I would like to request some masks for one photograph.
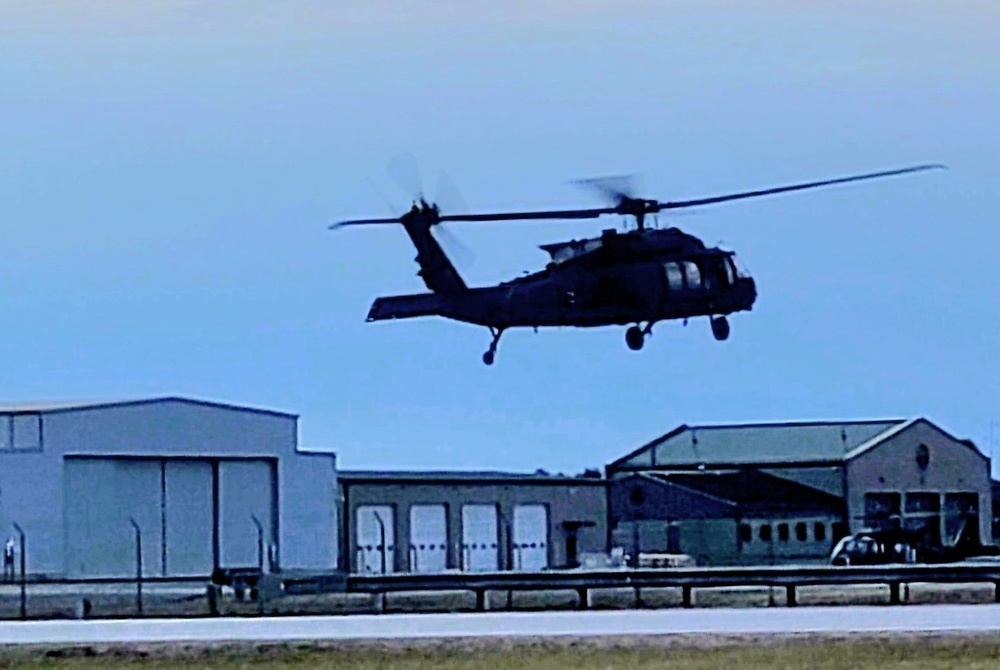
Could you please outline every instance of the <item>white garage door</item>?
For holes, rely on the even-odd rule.
[[[189,461],[166,461],[165,466],[164,517],[166,523],[165,538],[167,550],[165,571],[167,575],[200,577],[210,574],[213,568],[213,523],[212,466],[209,462]]]
[[[540,504],[527,504],[514,507],[513,548],[516,569],[527,571],[539,571],[548,567],[548,521],[547,508]]]
[[[66,566],[68,574],[101,577],[130,577],[136,575],[136,533],[130,519],[134,519],[141,531],[142,545],[142,569],[145,576],[162,576],[162,468],[161,461],[67,458],[64,469],[64,518],[67,542]]]
[[[395,551],[394,540],[395,535],[393,509],[389,506],[360,505],[356,510],[356,524],[357,570],[362,573],[386,574],[394,572]]]
[[[411,571],[416,572],[441,572],[447,568],[447,528],[446,509],[444,505],[437,504],[431,505],[414,505],[410,507],[410,547]]]
[[[263,528],[263,553],[266,566],[268,552],[267,548],[274,540],[274,529],[272,515],[276,498],[272,464],[267,460],[233,460],[219,462],[219,480],[220,564],[224,567],[256,567],[258,563],[258,530],[254,520],[255,516]]]
[[[483,504],[463,505],[462,512],[462,534],[463,566],[466,571],[474,572],[495,571],[499,569],[498,526],[498,511],[495,505]]]

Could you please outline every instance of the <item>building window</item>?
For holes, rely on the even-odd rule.
[[[816,522],[814,526],[814,536],[815,540],[820,542],[825,541],[826,537],[826,527],[824,523],[820,522]]]
[[[40,450],[42,446],[42,419],[40,414],[34,413],[26,414],[11,414],[3,415],[0,421],[0,450],[6,451],[33,450]]]
[[[630,503],[634,506],[641,506],[645,501],[645,492],[641,486],[636,485],[631,488],[629,495]]]
[[[741,542],[747,543],[752,541],[752,530],[750,525],[744,523],[738,526],[738,537]]]
[[[778,525],[778,536],[780,541],[785,542],[789,541],[789,527],[787,523],[782,523]]]
[[[800,522],[796,524],[796,537],[799,542],[804,542],[808,539],[807,535],[807,526],[805,522]]]
[[[760,527],[759,532],[759,538],[763,541],[767,542],[771,541],[772,534],[772,530],[770,524],[765,524]]]

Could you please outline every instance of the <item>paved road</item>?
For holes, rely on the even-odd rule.
[[[1000,631],[1000,605],[925,605],[908,607],[825,607],[583,612],[368,615],[264,618],[219,618],[192,620],[46,621],[0,623],[0,644],[79,644],[141,642],[327,640],[488,636],[583,636],[715,633],[730,634],[802,633],[807,632],[847,633],[851,632]]]

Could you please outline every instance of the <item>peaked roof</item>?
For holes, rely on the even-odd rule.
[[[744,513],[760,513],[793,510],[799,511],[806,510],[839,512],[844,504],[842,498],[790,480],[754,470],[739,470],[726,472],[682,473],[649,473],[652,477],[729,501],[740,507]]]
[[[297,418],[298,415],[285,412],[242,406],[234,404],[210,401],[174,396],[155,397],[124,399],[60,401],[23,402],[0,403],[0,414],[30,414],[51,413],[99,409],[136,405],[169,402],[178,402],[217,408]]]
[[[607,472],[656,468],[711,466],[720,467],[752,464],[791,465],[809,462],[842,462],[850,451],[907,422],[904,418],[855,421],[817,421],[681,426],[608,465]]]

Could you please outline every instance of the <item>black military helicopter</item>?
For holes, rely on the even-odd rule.
[[[401,217],[348,220],[331,225],[329,229],[368,224],[401,224],[417,250],[418,274],[431,292],[377,298],[371,307],[366,321],[436,316],[488,327],[493,339],[482,361],[492,366],[500,337],[506,329],[520,327],[592,327],[633,324],[625,332],[627,347],[639,351],[656,322],[708,316],[715,339],[726,340],[731,330],[726,316],[751,309],[758,295],[754,279],[739,263],[734,252],[704,245],[702,240],[675,227],[661,229],[645,227],[645,217],[661,212],[945,167],[931,164],[675,202],[637,198],[620,191],[611,191],[615,206],[602,208],[477,214],[441,214],[436,204],[428,204],[423,198]],[[477,222],[552,219],[591,219],[606,215],[632,216],[636,218],[637,228],[621,233],[608,228],[598,237],[540,245],[552,258],[543,270],[492,286],[468,287],[431,232],[434,226],[449,221]]]

